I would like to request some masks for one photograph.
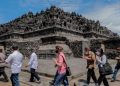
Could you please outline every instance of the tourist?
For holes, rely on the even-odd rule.
[[[114,70],[111,82],[114,82],[116,80],[116,76],[120,68],[120,54],[119,57],[116,57],[117,63]]]
[[[0,49],[0,76],[3,75],[4,77],[4,81],[6,82],[10,81],[9,80],[5,72],[5,65],[6,67],[5,62],[5,54],[4,56],[3,51],[4,50]]]
[[[84,59],[88,60],[87,61],[87,70],[88,68],[87,75],[87,82],[85,86],[88,86],[90,82],[91,76],[93,80],[94,80],[95,84],[95,86],[98,86],[98,82],[95,75],[95,72],[94,72],[96,60],[95,55],[89,48],[85,48],[85,54],[83,58]]]
[[[18,47],[19,46],[14,45],[13,47],[12,45],[13,53],[9,55],[7,59],[5,61],[6,63],[10,63],[11,67],[11,71],[12,73],[10,78],[12,83],[12,86],[20,86],[19,78],[19,74],[21,71],[22,63],[23,59],[23,55],[19,52]]]
[[[100,72],[102,67],[103,67],[104,64],[106,64],[107,60],[106,56],[103,51],[103,49],[100,49],[100,50],[96,52],[96,58],[99,70],[100,75],[98,79],[98,85],[101,85],[102,81],[104,85],[105,86],[109,86],[108,82],[106,78],[106,75],[101,72]]]
[[[65,60],[66,62],[66,60],[65,56],[63,52],[63,48],[60,46],[56,46],[56,52],[57,56],[54,60],[56,68],[57,66],[57,71],[54,82],[54,86],[60,86],[63,82],[64,86],[69,86],[68,80],[66,74],[66,70],[67,66]]]
[[[26,65],[26,67],[30,66],[30,70],[31,76],[29,81],[31,82],[35,82],[35,77],[37,79],[38,83],[41,83],[40,78],[37,73],[36,71],[38,67],[38,58],[35,52],[35,49],[32,49],[32,53],[30,57],[30,59],[28,65]]]

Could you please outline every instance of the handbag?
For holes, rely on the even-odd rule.
[[[67,67],[66,68],[66,74],[67,76],[71,76],[72,74],[70,68],[67,64],[65,58],[64,60],[64,56],[63,59]]]
[[[66,74],[67,76],[71,76],[72,75],[71,72],[70,67],[67,67],[66,70]]]
[[[108,75],[113,74],[113,71],[111,66],[107,60],[106,63],[102,66],[104,67],[99,67],[99,70],[100,74],[104,75]]]

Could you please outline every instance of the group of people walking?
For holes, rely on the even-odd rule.
[[[7,58],[6,60],[5,57],[5,56],[2,52],[2,50],[0,50],[0,75],[3,75],[6,83],[7,82],[9,81],[9,80],[5,72],[5,66],[8,64],[10,64],[11,70],[11,74],[10,79],[12,83],[12,86],[20,86],[19,75],[19,74],[21,71],[22,66],[24,57],[23,56],[20,52],[18,48],[18,46],[14,45],[13,47],[12,45],[12,50],[13,50],[12,54],[10,54]],[[26,67],[30,66],[30,70],[31,76],[29,81],[32,82],[36,81],[35,80],[36,77],[38,83],[39,82],[40,84],[40,78],[36,72],[36,70],[38,66],[38,62],[36,53],[33,51],[30,57],[30,59],[28,65],[26,65]]]
[[[106,75],[101,73],[100,68],[101,68],[106,64],[107,60],[107,58],[103,51],[103,49],[100,49],[95,52],[92,52],[89,48],[85,48],[85,52],[83,58],[84,59],[86,59],[87,63],[87,70],[88,68],[87,75],[87,81],[85,85],[86,86],[88,86],[90,83],[91,76],[94,82],[95,82],[95,86],[100,86],[103,81],[104,85],[105,86],[109,86],[109,84],[107,80]],[[5,65],[9,63],[11,67],[11,77],[10,77],[12,84],[12,86],[20,86],[19,78],[19,74],[21,71],[22,66],[23,62],[23,56],[19,51],[18,46],[14,45],[15,46],[12,46],[13,51],[5,60],[5,56],[2,52],[2,49],[0,49],[0,75],[3,75],[6,82],[10,81],[9,80],[5,72]],[[60,86],[62,83],[65,86],[69,86],[68,77],[67,79],[67,74],[68,70],[67,69],[68,67],[65,55],[64,56],[63,48],[60,46],[56,46],[55,49],[56,54],[56,58],[53,59],[53,61],[55,64],[55,66],[57,69],[54,79],[50,84],[54,86]],[[35,82],[36,79],[38,83],[41,83],[40,77],[38,75],[36,71],[38,67],[38,59],[34,49],[32,49],[32,55],[31,53],[29,60],[30,58],[28,65],[24,66],[26,67],[30,66],[30,71],[31,75],[29,81],[31,82]],[[120,68],[120,60],[118,60],[117,64],[114,71],[112,78],[112,81],[115,81],[116,79],[116,75],[118,71]],[[96,63],[97,63],[99,70],[99,77],[97,80],[95,73],[94,68],[95,70]],[[4,65],[2,65],[3,63]]]
[[[88,70],[87,75],[87,81],[86,86],[88,86],[90,82],[90,80],[91,76],[94,82],[95,82],[95,86],[100,86],[102,81],[103,81],[103,82],[105,86],[109,86],[108,82],[105,75],[100,72],[100,75],[98,79],[97,79],[94,71],[96,63],[97,63],[98,67],[98,68],[103,67],[103,66],[107,61],[106,55],[104,55],[104,53],[102,49],[98,50],[96,53],[92,52],[89,48],[85,48],[85,56],[83,58],[87,60],[87,66]]]
[[[102,68],[104,68],[105,64],[109,63],[108,62],[108,60],[105,54],[104,53],[103,49],[99,49],[95,52],[91,51],[89,48],[85,48],[85,53],[83,59],[86,59],[87,61],[87,70],[88,68],[87,75],[87,81],[85,85],[86,86],[88,86],[90,82],[90,80],[91,76],[95,84],[95,86],[100,86],[103,81],[104,86],[109,86],[108,80],[107,80],[106,76],[112,74],[113,74],[112,77],[111,83],[112,81],[113,83],[116,79],[116,76],[118,71],[120,68],[120,57],[115,58],[117,59],[117,63],[114,70],[115,71],[110,71],[112,72],[107,74],[103,73],[103,70],[106,70]],[[99,73],[99,77],[97,80],[95,73],[94,68],[95,70],[95,65],[98,65]],[[111,69],[112,70],[112,66]]]

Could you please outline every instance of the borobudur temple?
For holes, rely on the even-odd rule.
[[[117,36],[117,34],[110,31],[107,27],[101,26],[99,21],[96,21],[88,19],[74,12],[70,13],[71,12],[65,12],[61,9],[54,6],[51,6],[50,8],[40,12],[40,13],[33,14],[32,12],[27,12],[29,13],[25,14],[18,18],[7,23],[3,24],[0,25],[0,46],[3,46],[4,50],[8,55],[11,51],[11,46],[16,43],[17,44],[19,45],[20,50],[24,55],[28,55],[30,52],[31,48],[35,48],[40,59],[41,58],[51,58],[55,56],[55,54],[54,50],[56,45],[60,45],[64,47],[64,51],[67,56],[70,57],[79,57],[81,56],[83,52],[83,48],[89,45],[90,47],[95,49],[101,47],[101,41]]]

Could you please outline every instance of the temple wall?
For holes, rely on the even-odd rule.
[[[61,36],[65,37],[70,41],[81,41],[81,37],[82,38],[84,37],[80,35],[75,35],[71,33],[61,32],[57,32],[56,34],[57,36]]]
[[[53,5],[50,9],[46,9],[46,11],[41,11],[41,13],[34,14],[31,12],[13,20],[5,24],[1,24],[0,27],[0,43],[4,43],[3,45],[5,48],[6,53],[8,54],[11,52],[11,48],[14,43],[18,44],[20,48],[20,51],[25,55],[32,53],[30,51],[31,48],[36,48],[40,57],[50,57],[50,58],[55,56],[55,52],[54,51],[55,45],[59,44],[65,48],[65,54],[69,56],[80,57],[83,55],[85,46],[88,46],[95,50],[101,47],[101,41],[99,41],[99,38],[109,38],[119,36],[106,28],[108,27],[101,26],[99,21],[90,20],[84,17],[73,12],[71,13],[65,12],[61,9],[54,6]],[[92,38],[96,40],[91,40]],[[109,47],[109,44],[108,46],[105,47]]]
[[[78,41],[74,42],[68,42],[67,45],[69,46],[73,53],[73,56],[76,57],[80,58],[83,54],[81,53],[83,53],[82,46],[82,42],[81,41]]]
[[[91,39],[90,42],[90,46],[91,50],[95,52],[96,50],[102,48],[102,46],[101,45],[103,40],[99,39]]]

